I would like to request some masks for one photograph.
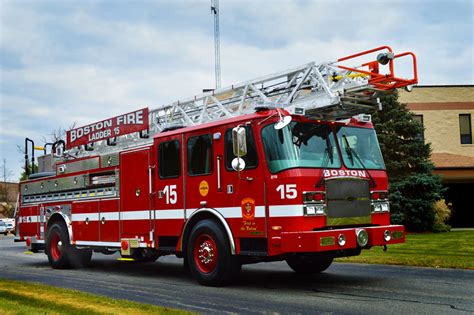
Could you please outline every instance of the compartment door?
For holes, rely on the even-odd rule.
[[[153,214],[150,195],[151,195],[150,187],[151,177],[150,167],[151,153],[149,148],[127,152],[123,152],[120,156],[120,211],[121,233],[121,238],[138,238],[143,242],[151,241],[151,235]]]

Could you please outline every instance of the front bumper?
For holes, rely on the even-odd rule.
[[[368,243],[362,248],[369,248],[373,246],[381,246],[405,242],[405,230],[403,225],[388,225],[386,226],[364,227],[339,229],[319,231],[289,232],[282,232],[279,237],[274,237],[270,240],[273,246],[279,246],[282,253],[303,252],[320,252],[353,249],[360,247],[357,242],[356,230],[363,229],[368,233]],[[345,243],[342,245],[338,244],[338,239],[341,234],[345,236]],[[391,238],[387,242],[384,238],[385,231],[390,231]]]

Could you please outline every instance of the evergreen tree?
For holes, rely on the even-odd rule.
[[[414,114],[409,111],[406,105],[398,103],[398,92],[382,97],[383,110],[373,114],[373,121],[378,137],[389,177],[389,191],[391,203],[391,215],[392,223],[403,224],[411,231],[422,231],[431,229],[433,225],[435,216],[433,209],[433,204],[442,198],[443,189],[440,177],[432,173],[434,166],[430,160],[431,150],[430,144],[425,144],[422,138],[423,126],[414,119]]]

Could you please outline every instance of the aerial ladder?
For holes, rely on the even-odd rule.
[[[145,132],[127,134],[119,137],[113,143],[103,140],[87,146],[78,146],[62,152],[63,157],[80,157],[108,153],[151,143],[154,134],[168,130],[220,120],[250,113],[263,108],[277,108],[292,114],[303,115],[310,119],[327,120],[337,120],[346,119],[359,114],[369,114],[382,109],[380,96],[401,87],[408,88],[418,83],[416,57],[412,52],[395,54],[389,46],[383,46],[341,58],[335,61],[321,63],[311,62],[292,69],[217,89],[149,110],[149,129]],[[402,78],[395,75],[395,62],[403,58],[408,59],[411,70],[411,78]],[[355,66],[350,64],[364,60]]]

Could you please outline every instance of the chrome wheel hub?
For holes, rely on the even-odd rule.
[[[212,244],[210,242],[206,241],[201,244],[199,249],[198,251],[199,255],[198,256],[201,262],[205,264],[208,264],[212,262],[213,261],[214,253]]]

